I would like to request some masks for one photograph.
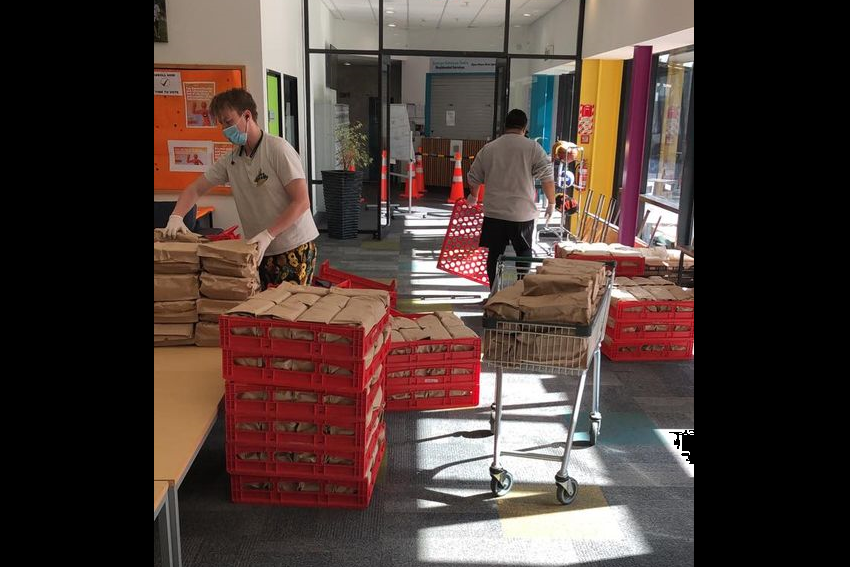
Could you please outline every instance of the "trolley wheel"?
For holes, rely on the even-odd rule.
[[[569,505],[575,500],[578,490],[578,482],[573,478],[568,476],[566,483],[569,487],[566,490],[558,483],[556,490],[556,495],[559,502],[564,505]]]
[[[597,421],[591,421],[590,428],[589,436],[590,440],[590,446],[594,446],[596,444],[601,428],[601,422]]]
[[[500,483],[496,478],[491,478],[491,492],[498,497],[503,496],[509,493],[513,484],[513,479],[512,474],[507,471],[504,471],[504,482]]]

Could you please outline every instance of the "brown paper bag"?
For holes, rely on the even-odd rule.
[[[523,281],[521,280],[513,285],[498,292],[489,299],[485,305],[484,310],[486,316],[502,319],[518,321],[521,317],[518,300],[523,291]]]
[[[154,263],[183,263],[196,265],[198,267],[194,271],[200,271],[200,261],[197,254],[199,245],[195,243],[170,241],[166,242],[154,242]]]
[[[178,233],[174,239],[165,236],[165,228],[158,228],[154,230],[154,242],[189,242],[194,243],[207,242],[207,239],[198,234],[192,233]]]
[[[258,244],[254,243],[249,244],[246,240],[238,240],[226,240],[213,242],[203,243],[198,246],[198,255],[203,258],[213,258],[230,262],[235,264],[252,266],[255,270],[259,261]]]
[[[585,325],[590,323],[592,316],[592,304],[587,293],[581,292],[563,293],[541,296],[524,296],[519,298],[519,307],[522,313],[523,321],[565,324],[574,324]]]
[[[271,308],[275,306],[272,302],[263,300],[256,298],[252,298],[240,303],[226,312],[229,315],[233,315],[254,317],[258,317],[267,313]]]
[[[199,298],[197,301],[197,310],[200,321],[218,322],[220,315],[237,306],[242,302],[239,300],[220,300],[205,298]]]
[[[203,258],[202,263],[203,271],[217,275],[221,275],[242,278],[248,278],[259,279],[257,269],[253,266],[245,264],[239,264],[216,258]]]
[[[389,305],[389,293],[383,290],[369,289],[354,289],[333,287],[328,290],[330,294],[338,295],[353,298],[370,298],[380,302],[385,310]]]
[[[160,275],[154,274],[154,301],[167,301],[194,300],[199,297],[199,285],[197,275],[190,274]]]
[[[399,330],[405,328],[420,328],[418,324],[415,320],[404,317],[398,316],[391,316],[390,321],[393,330]]]
[[[201,322],[196,325],[195,332],[195,343],[197,346],[216,347],[220,346],[220,331],[218,323]]]
[[[197,274],[200,270],[199,264],[189,263],[160,263],[154,262],[154,274]]]
[[[352,297],[333,318],[331,324],[355,325],[363,327],[367,335],[386,313],[386,306],[380,300],[370,297]]]
[[[198,317],[198,313],[196,307],[196,301],[190,300],[180,300],[182,301],[154,302],[154,323],[192,323],[197,321]]]
[[[250,298],[258,290],[259,286],[257,280],[250,278],[238,278],[202,273],[200,277],[201,286],[200,287],[201,294],[207,297],[215,299],[240,299],[244,300]]]
[[[349,298],[341,295],[329,294],[321,298],[303,313],[299,316],[298,321],[303,322],[309,322],[325,324],[329,324],[348,302]]]
[[[452,327],[459,326],[464,326],[463,320],[454,313],[450,311],[438,311],[434,313],[440,320],[444,327],[448,329]]]
[[[540,296],[566,292],[573,293],[581,291],[587,293],[591,298],[595,290],[594,277],[590,274],[563,274],[549,275],[529,274],[524,279],[524,296]]]

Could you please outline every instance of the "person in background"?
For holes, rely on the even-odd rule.
[[[244,234],[250,242],[258,244],[260,257],[259,274],[263,290],[269,285],[288,281],[304,285],[311,285],[317,252],[315,241],[319,234],[311,213],[307,185],[300,157],[294,148],[282,138],[264,134],[257,121],[257,106],[251,94],[239,87],[218,94],[210,101],[210,111],[222,127],[224,136],[236,147],[220,158],[184,190],[167,224],[166,235],[173,238],[180,232],[189,232],[182,218],[197,201],[214,187],[229,182]]]
[[[507,114],[504,134],[484,146],[477,154],[469,170],[467,177],[470,187],[469,204],[477,204],[479,185],[486,184],[487,200],[479,246],[489,248],[487,270],[491,288],[494,282],[498,257],[504,253],[509,242],[518,257],[533,257],[532,249],[534,225],[539,213],[535,199],[535,179],[541,180],[547,203],[546,216],[550,217],[554,209],[555,193],[552,164],[544,149],[536,142],[525,137],[528,124],[528,117],[522,110],[514,109]],[[527,267],[525,263],[517,263],[518,268]]]
[[[563,193],[569,197],[573,197],[573,186],[575,178],[575,167],[574,163],[578,156],[578,148],[574,143],[563,141],[557,141],[552,147],[551,153],[553,164],[553,171],[556,188],[557,191]],[[572,181],[570,181],[570,174],[572,174]]]

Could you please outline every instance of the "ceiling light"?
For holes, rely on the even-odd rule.
[[[343,65],[348,66],[352,65],[351,64],[350,62],[344,62]]]
[[[388,14],[393,14],[396,13],[392,10],[386,10],[385,13]]]
[[[523,13],[523,16],[526,17],[531,17],[531,14],[529,13]]]
[[[392,23],[388,24],[388,27],[393,27],[393,28],[397,26],[395,25],[397,24]]]

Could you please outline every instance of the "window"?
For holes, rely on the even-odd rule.
[[[693,177],[685,174],[685,166],[690,154],[691,164],[693,159],[692,116],[693,100],[694,48],[692,47],[657,56],[656,78],[651,103],[652,107],[650,129],[647,150],[646,179],[641,200],[643,207],[642,215],[650,212],[639,237],[645,241],[665,239],[663,243],[676,243],[680,212],[688,213],[692,211],[693,193]],[[692,184],[687,188],[683,187],[683,181]],[[682,203],[683,193],[688,203]]]

